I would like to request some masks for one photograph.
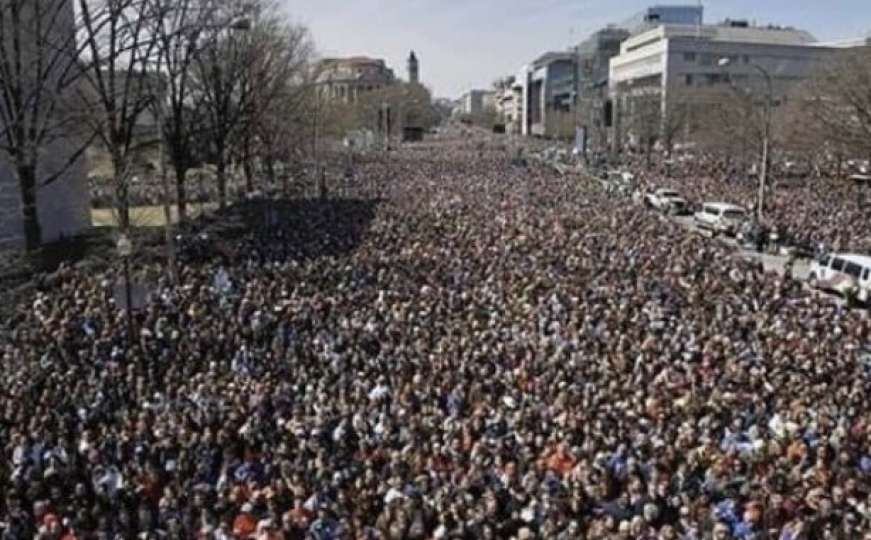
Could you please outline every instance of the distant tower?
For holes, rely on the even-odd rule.
[[[410,55],[408,59],[408,75],[410,84],[419,84],[419,63],[414,51],[411,51]]]

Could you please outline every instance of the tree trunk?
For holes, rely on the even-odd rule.
[[[112,155],[112,162],[114,174],[115,192],[116,199],[115,206],[118,212],[119,225],[124,232],[129,231],[130,223],[129,178],[127,166],[119,152],[113,150]]]
[[[119,210],[119,224],[122,230],[128,230],[131,224],[130,215],[130,209],[128,197],[128,188],[125,186],[120,188],[123,193]]]
[[[37,193],[36,168],[30,165],[18,165],[18,172],[22,206],[23,228],[25,240],[25,247],[28,252],[32,252],[39,248],[41,244],[41,226],[39,222],[37,202]]]
[[[123,231],[127,231],[130,225],[129,187],[126,181],[116,181],[116,185],[115,192],[116,202],[115,206],[118,213],[119,226]]]
[[[243,171],[245,176],[246,186],[246,193],[250,195],[254,190],[254,175],[253,166],[251,162],[250,156],[246,155],[243,160]]]
[[[223,210],[227,207],[226,178],[226,166],[225,159],[222,155],[218,160],[217,167],[217,184],[218,190],[219,208]]]
[[[265,162],[268,184],[271,188],[274,193],[274,186],[275,188],[276,179],[274,161],[271,157],[266,157]]]
[[[185,182],[186,178],[187,168],[185,167],[175,166],[176,178],[176,201],[178,209],[178,215],[179,223],[185,222],[187,218],[187,198]]]

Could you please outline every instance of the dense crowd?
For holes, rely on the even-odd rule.
[[[359,165],[370,200],[302,204],[241,236],[204,231],[183,241],[179,284],[159,278],[147,306],[136,314],[134,339],[111,299],[115,272],[87,275],[65,268],[28,304],[20,306],[2,346],[0,512],[3,540],[116,538],[421,540],[452,539],[800,540],[871,538],[871,414],[867,402],[870,366],[863,359],[870,321],[749,263],[655,215],[602,195],[596,185],[536,168],[514,167],[504,153],[463,140],[405,148],[390,160]]]
[[[827,249],[837,251],[845,250],[866,251],[871,245],[871,184],[859,184],[843,178],[834,178],[834,172],[826,170],[830,176],[821,176],[819,172],[812,169],[801,175],[791,174],[783,164],[774,164],[770,173],[764,208],[766,226],[787,232],[795,242],[810,246],[823,245]],[[750,210],[755,209],[758,198],[758,178],[753,169],[750,174],[734,165],[708,155],[688,155],[657,164],[649,168],[641,157],[631,161],[630,168],[651,187],[667,187],[678,190],[697,205],[707,202],[727,202],[740,205]]]

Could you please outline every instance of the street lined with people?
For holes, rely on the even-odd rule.
[[[386,158],[358,160],[354,198],[252,202],[233,208],[180,240],[178,283],[144,262],[135,273],[156,278],[149,301],[135,316],[133,336],[111,296],[120,269],[91,274],[64,267],[9,321],[2,356],[0,514],[4,539],[164,538],[255,539],[773,539],[871,538],[871,412],[867,406],[869,321],[864,311],[846,309],[803,287],[800,282],[734,255],[734,248],[687,232],[681,225],[602,191],[601,186],[536,165],[519,166],[488,136],[476,133],[401,147]],[[713,182],[660,182],[692,200],[708,199]],[[810,238],[838,239],[838,228],[799,224]],[[266,212],[262,226],[230,230],[228,223]]]

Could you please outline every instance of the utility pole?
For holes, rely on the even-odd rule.
[[[319,145],[320,133],[320,89],[315,86],[314,136],[313,141],[313,148],[314,168],[315,178],[318,183],[319,192],[323,195],[324,185],[324,180],[321,174],[320,151]]]
[[[758,222],[762,222],[764,211],[764,200],[766,193],[766,188],[769,160],[769,152],[771,125],[771,116],[773,101],[773,86],[770,74],[763,68],[756,64],[751,64],[764,75],[767,86],[767,92],[764,113],[764,124],[762,148],[762,160],[759,183],[758,204],[757,212]]]

